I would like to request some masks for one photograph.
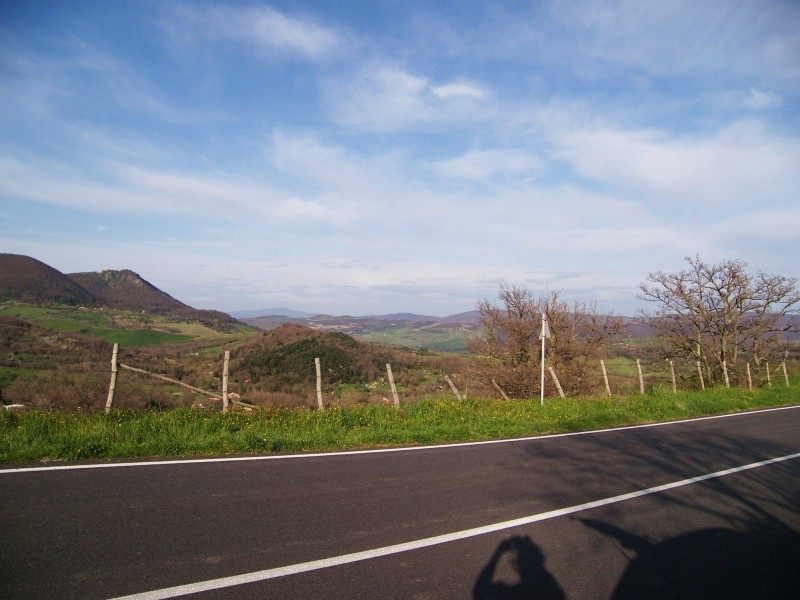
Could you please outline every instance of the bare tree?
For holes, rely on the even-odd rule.
[[[648,274],[648,283],[641,284],[641,298],[659,305],[653,313],[643,311],[643,317],[666,343],[670,352],[677,356],[689,357],[700,361],[711,382],[721,382],[724,361],[728,369],[735,369],[736,362],[743,357],[751,359],[758,365],[784,353],[788,347],[785,333],[798,331],[798,320],[790,318],[800,300],[800,295],[795,288],[796,279],[759,272],[751,275],[746,272],[747,263],[739,260],[728,260],[716,265],[709,265],[696,256],[685,258],[691,268],[677,273],[657,272]]]
[[[483,334],[471,342],[470,347],[480,366],[480,375],[487,383],[494,379],[509,394],[516,397],[533,397],[539,392],[540,344],[538,338],[543,312],[547,315],[552,336],[547,345],[547,362],[558,374],[562,386],[568,395],[588,394],[598,382],[596,377],[589,377],[590,370],[596,371],[603,347],[602,342],[620,331],[622,324],[621,319],[612,315],[599,315],[594,306],[576,303],[571,307],[560,299],[557,292],[536,298],[530,290],[501,283],[498,295],[502,304],[498,306],[485,299],[478,303]]]

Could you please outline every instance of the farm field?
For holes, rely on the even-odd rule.
[[[353,337],[362,341],[405,347],[420,350],[461,353],[466,352],[469,336],[476,334],[478,328],[464,325],[454,325],[436,323],[417,326],[403,326],[378,329],[364,329],[352,332]]]
[[[465,318],[464,322],[452,322],[448,320],[432,320],[417,316],[409,317],[352,317],[346,316],[336,317],[319,315],[311,317],[293,319],[286,317],[262,317],[243,319],[246,323],[264,330],[268,330],[288,322],[303,325],[318,331],[344,333],[360,341],[407,348],[417,351],[463,353],[467,352],[469,338],[479,333],[481,327],[472,319]]]
[[[18,318],[45,328],[65,333],[74,333],[126,346],[148,346],[186,341],[199,338],[215,338],[230,339],[242,335],[220,333],[198,322],[192,322],[170,317],[104,308],[45,307],[16,304],[0,305],[0,316]],[[245,326],[239,326],[239,332],[244,333],[252,330]]]

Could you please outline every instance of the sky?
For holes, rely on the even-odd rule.
[[[128,268],[188,305],[231,312],[280,306],[315,313],[363,315],[405,312],[442,316],[473,310],[482,299],[495,300],[501,282],[628,316],[643,306],[638,289],[651,272],[684,270],[695,255],[710,263],[736,259],[768,273],[800,278],[800,3],[795,0],[535,1],[368,0],[245,2],[27,0],[0,3],[0,251],[32,256],[66,273]]]

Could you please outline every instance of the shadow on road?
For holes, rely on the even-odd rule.
[[[578,519],[585,525],[617,540],[623,547],[636,553],[614,589],[611,600],[622,600],[646,598],[650,600],[671,599],[782,599],[794,597],[800,589],[800,573],[794,563],[800,551],[800,536],[790,530],[777,530],[773,528],[744,532],[740,532],[725,528],[712,528],[695,530],[657,544],[607,523],[590,519]]]
[[[635,553],[610,596],[610,600],[679,600],[782,600],[795,597],[800,587],[800,572],[795,563],[800,553],[800,535],[789,529],[779,530],[769,527],[743,532],[725,528],[712,528],[695,530],[658,543],[605,522],[592,519],[576,519],[586,526],[615,540],[624,548]],[[479,576],[473,588],[474,600],[563,600],[566,596],[559,584],[545,567],[543,551],[527,536],[509,538],[501,542]]]
[[[475,600],[505,600],[524,599],[547,600],[562,600],[566,597],[557,582],[544,566],[544,555],[528,536],[510,537],[500,543],[489,561],[480,574],[473,588],[473,596]],[[505,581],[500,573],[501,565],[512,571],[513,582]]]

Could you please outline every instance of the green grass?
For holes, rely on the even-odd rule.
[[[222,334],[200,323],[186,322],[163,316],[145,315],[133,311],[107,310],[92,308],[58,307],[44,307],[10,304],[0,306],[0,315],[23,319],[38,326],[65,333],[74,333],[98,338],[111,343],[118,343],[124,346],[149,346],[167,343],[176,343],[196,339],[218,338],[223,339],[241,338],[252,332],[245,327],[238,327],[235,334]]]
[[[0,366],[0,390],[10,385],[15,380],[21,377],[25,379],[34,379],[38,374],[39,370],[25,368]]]
[[[126,330],[116,329],[96,329],[89,332],[85,332],[88,336],[97,337],[111,343],[117,343],[123,346],[129,347],[136,346],[147,346],[160,344],[186,341],[194,338],[194,336],[185,334],[178,334],[160,331],[141,329]]]
[[[0,306],[0,315],[30,320],[39,320],[52,314],[51,310],[44,308],[32,306],[11,304],[13,305]]]
[[[422,350],[453,352],[459,353],[465,351],[467,347],[466,332],[460,328],[445,326],[441,324],[434,324],[415,327],[406,326],[393,328],[382,328],[378,330],[368,330],[349,332],[354,338],[363,341]]]
[[[161,456],[313,451],[481,440],[596,429],[633,424],[664,421],[798,403],[800,381],[794,381],[795,387],[776,386],[751,391],[737,388],[677,393],[660,389],[644,395],[582,399],[547,399],[543,408],[538,399],[506,401],[486,399],[472,399],[460,402],[446,397],[436,397],[395,409],[389,406],[331,407],[323,411],[301,410],[267,410],[252,414],[199,411],[180,409],[161,412],[149,411],[114,410],[110,413],[49,413],[33,411],[17,415],[3,411],[0,415],[0,461],[9,462]]]
[[[618,375],[632,378],[638,376],[638,373],[635,360],[623,357],[616,357],[614,358],[605,360],[605,364],[609,374],[613,373]]]

